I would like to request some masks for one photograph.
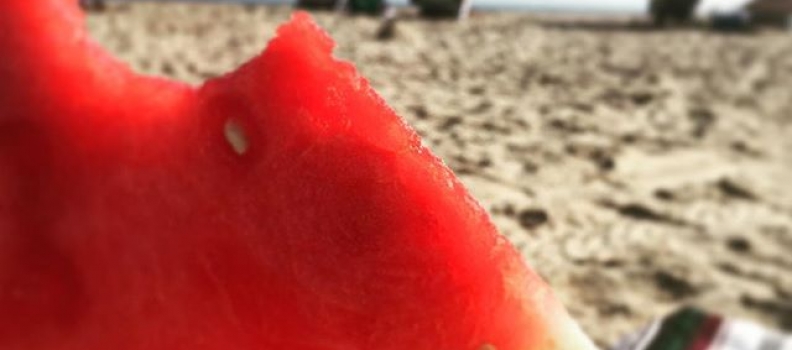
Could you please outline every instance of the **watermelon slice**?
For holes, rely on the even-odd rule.
[[[295,14],[263,53],[236,71],[196,88],[177,82],[135,74],[88,39],[76,0],[1,0],[0,5],[0,350],[185,349],[537,350],[594,348],[554,298],[548,286],[522,262],[518,253],[496,231],[489,218],[442,162],[421,146],[418,136],[381,100],[350,64],[332,59],[333,41],[304,14]]]

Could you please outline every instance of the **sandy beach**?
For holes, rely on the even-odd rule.
[[[764,29],[747,35],[723,35],[697,29],[645,30],[623,21],[577,21],[520,14],[478,14],[465,23],[431,22],[409,17],[399,23],[393,40],[375,40],[378,19],[319,13],[316,18],[338,42],[337,56],[355,63],[382,96],[424,137],[424,142],[454,170],[492,216],[496,224],[555,289],[577,319],[600,345],[612,345],[620,336],[684,304],[758,321],[770,327],[792,331],[792,61],[792,33]],[[282,7],[138,4],[113,6],[107,12],[90,14],[88,26],[101,43],[141,72],[172,77],[195,84],[228,71],[260,52],[292,9]]]

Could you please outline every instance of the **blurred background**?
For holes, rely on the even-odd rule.
[[[757,321],[769,327],[792,332],[792,31],[792,0],[661,1],[621,0],[475,0],[466,4],[458,0],[345,1],[303,0],[299,5],[308,9],[338,42],[337,56],[355,63],[377,90],[424,138],[424,142],[452,168],[493,217],[498,227],[551,284],[586,330],[602,345],[610,344],[653,318],[687,304]],[[90,29],[102,44],[140,71],[195,83],[223,74],[261,52],[279,24],[287,20],[295,5],[289,1],[88,1]]]

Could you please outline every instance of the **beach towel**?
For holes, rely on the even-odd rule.
[[[611,350],[792,350],[792,336],[783,334],[779,332],[767,329],[753,322],[736,319],[729,319],[716,314],[710,314],[695,308],[688,307],[680,310],[664,318],[655,320],[642,330],[626,337]]]

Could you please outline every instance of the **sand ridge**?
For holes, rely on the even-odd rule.
[[[763,31],[749,35],[721,35],[694,30],[644,31],[625,25],[592,26],[566,20],[511,14],[477,15],[464,24],[407,19],[399,23],[393,41],[375,41],[377,19],[316,14],[318,20],[340,44],[336,54],[355,63],[387,101],[419,131],[427,145],[450,165],[494,218],[495,223],[554,288],[583,326],[601,345],[613,344],[619,336],[684,303],[759,321],[769,326],[792,331],[792,185],[792,40],[788,33]],[[227,72],[262,50],[278,24],[288,19],[290,8],[239,6],[138,4],[111,7],[108,12],[89,16],[89,26],[99,41],[140,71],[173,77],[194,83]]]

